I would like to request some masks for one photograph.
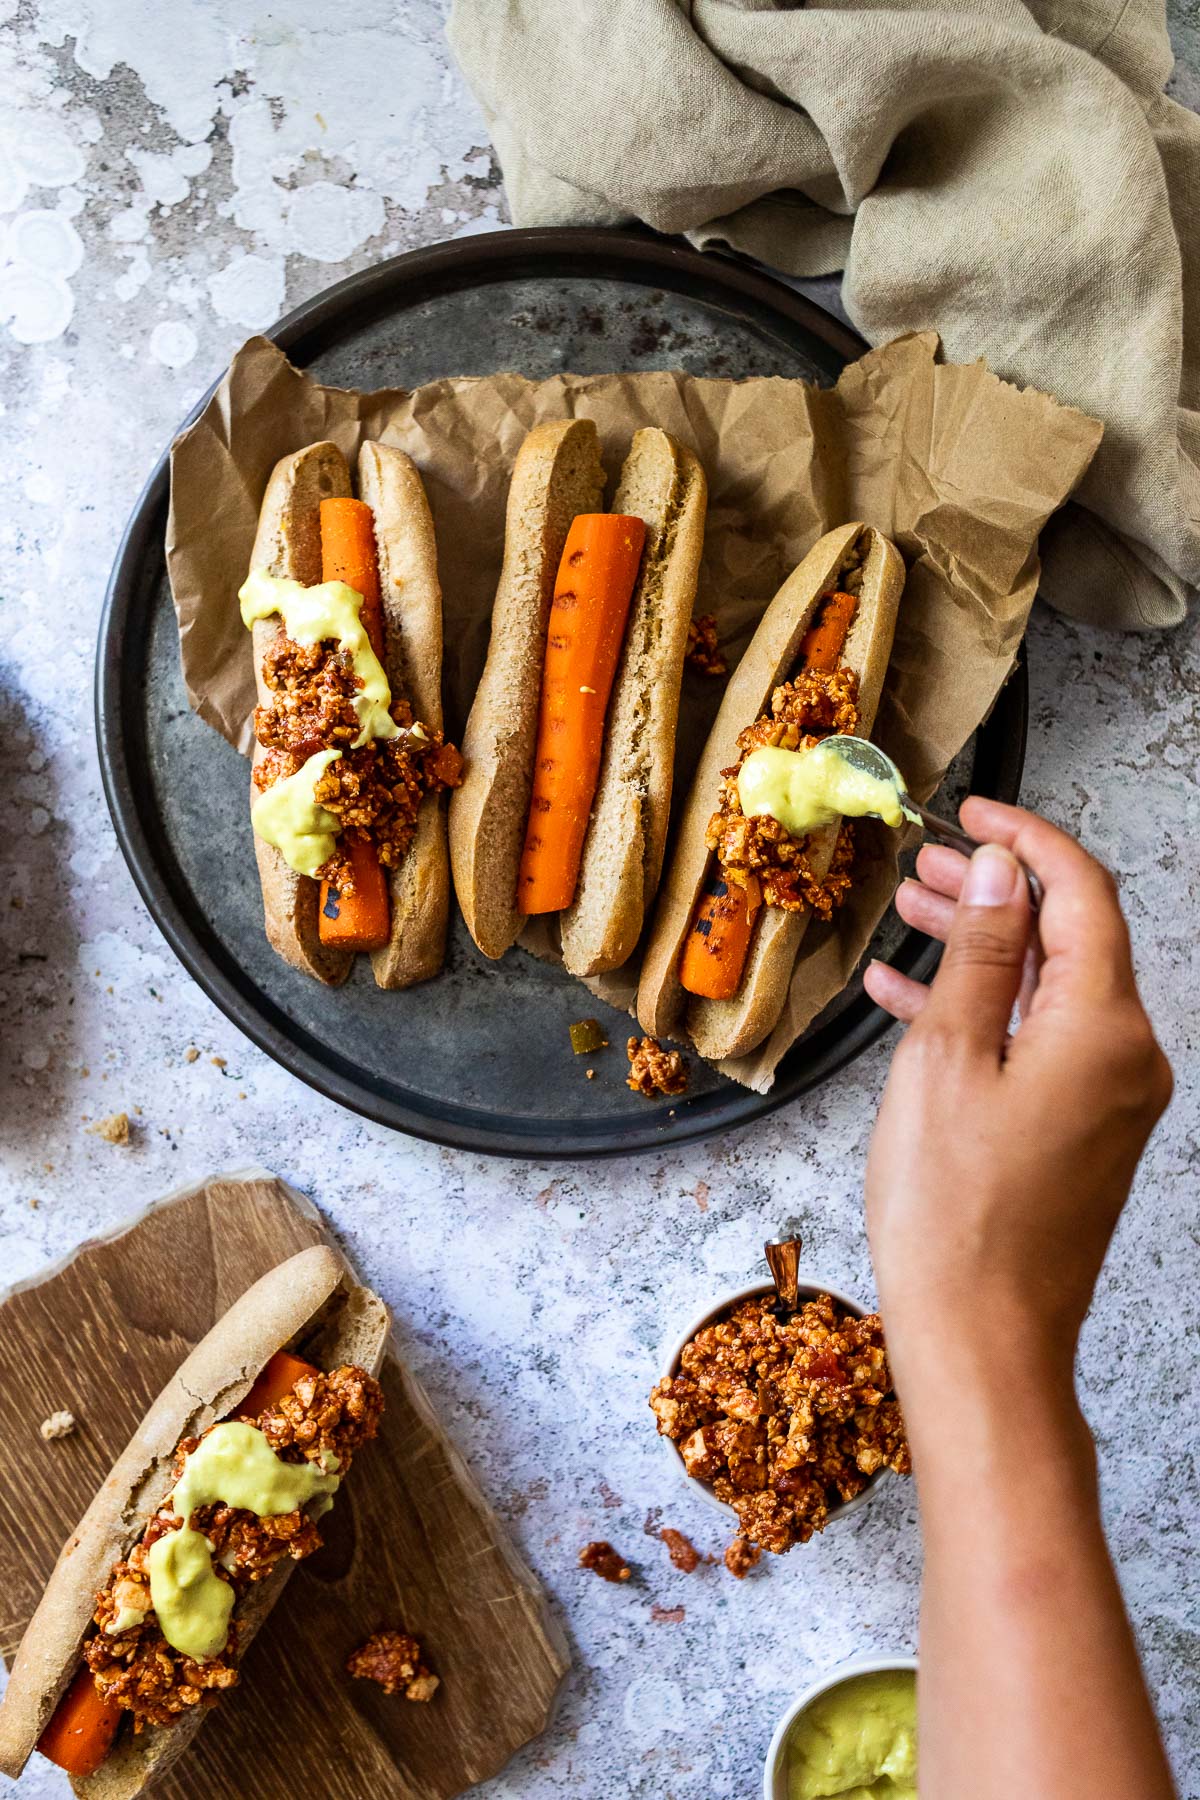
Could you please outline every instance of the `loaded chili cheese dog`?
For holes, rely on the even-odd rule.
[[[814,916],[828,919],[853,881],[851,829],[838,820],[799,833],[789,830],[788,775],[778,753],[803,751],[833,733],[870,735],[891,651],[904,568],[896,547],[871,527],[856,522],[824,535],[772,600],[727,689],[695,777],[642,967],[637,1010],[642,1029],[655,1037],[686,1034],[705,1057],[716,1061],[751,1051],[769,1035],[782,1013],[805,930]]]
[[[660,429],[635,433],[610,513],[599,511],[605,481],[594,422],[579,419],[539,425],[527,437],[515,462],[507,507],[505,547],[486,664],[462,741],[467,771],[449,806],[450,857],[458,900],[476,945],[490,958],[503,956],[532,917],[556,913],[565,967],[581,976],[618,968],[634,949],[659,880],[666,839],[680,690],[703,537],[707,482],[695,456]]]
[[[194,1349],[152,1407],[63,1550],[17,1653],[0,1713],[0,1769],[15,1779],[35,1748],[70,1774],[75,1794],[108,1800],[137,1795],[180,1754],[220,1693],[238,1683],[240,1660],[297,1562],[321,1546],[317,1520],[333,1505],[360,1447],[376,1435],[384,1402],[377,1379],[390,1324],[385,1306],[372,1292],[355,1284],[335,1252],[319,1245],[294,1256],[252,1286]]]
[[[462,758],[442,737],[441,679],[442,625],[433,525],[419,475],[409,457],[393,447],[367,441],[358,455],[359,499],[352,498],[349,468],[338,446],[323,441],[280,460],[268,481],[247,580],[239,593],[244,622],[252,629],[257,691],[251,813],[269,942],[290,964],[330,984],[346,978],[356,952],[370,952],[376,981],[384,988],[404,988],[435,974],[443,962],[450,883],[440,791],[459,781]]]

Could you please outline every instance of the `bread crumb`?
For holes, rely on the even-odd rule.
[[[41,1423],[39,1428],[41,1437],[46,1441],[57,1440],[71,1435],[76,1430],[76,1422],[72,1414],[66,1410],[57,1410]]]
[[[211,1065],[223,1070],[227,1065],[227,1059],[217,1055],[215,1055],[210,1058]]]
[[[107,1115],[90,1128],[91,1133],[114,1145],[128,1145],[131,1137],[130,1117],[124,1112]]]
[[[31,1210],[37,1210],[40,1205],[40,1201],[38,1197],[31,1197],[28,1203]]]
[[[595,1072],[594,1068],[590,1068],[585,1071],[586,1077],[589,1081],[595,1079]]]
[[[190,1064],[195,1062],[199,1059],[200,1051],[196,1046],[193,1045],[188,1047],[184,1054],[184,1061]]]

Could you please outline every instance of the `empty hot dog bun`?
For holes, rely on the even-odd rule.
[[[407,698],[417,721],[441,731],[442,614],[433,523],[421,479],[410,457],[393,446],[368,441],[362,445],[357,462],[358,497],[372,508],[384,634],[383,664],[394,699]],[[438,973],[444,957],[450,891],[444,796],[431,792],[421,800],[414,839],[398,865],[385,872],[390,901],[390,930],[386,943],[370,952],[376,983],[383,988],[404,988]],[[321,501],[352,496],[354,489],[346,459],[333,442],[312,444],[280,460],[268,478],[250,568],[311,587],[322,582]],[[281,850],[254,833],[268,940],[287,963],[330,985],[346,979],[355,953],[321,941],[319,914],[321,883],[291,866]],[[284,630],[280,617],[257,620],[251,629],[258,705],[268,707],[275,698],[264,676],[263,657]],[[257,769],[268,753],[256,740],[253,765]],[[260,791],[252,782],[252,802]]]
[[[680,686],[703,539],[707,484],[695,455],[659,429],[637,431],[622,470],[612,511],[641,518],[647,531],[607,711],[601,762],[573,900],[558,916],[564,962],[574,974],[593,974],[621,966],[637,943],[661,873],[669,809]],[[517,904],[518,877],[530,814],[548,621],[567,534],[576,516],[601,510],[604,477],[595,425],[587,418],[538,425],[527,437],[514,464],[506,517],[505,551],[493,614],[488,657],[464,736],[465,776],[450,802],[450,855],[456,893],[471,934],[483,954],[497,959],[518,940],[526,921]]]
[[[853,672],[858,682],[859,735],[870,736],[887,668],[904,577],[903,561],[893,544],[871,526],[856,521],[823,535],[771,601],[748,648],[731,677],[688,795],[643,961],[637,1000],[638,1023],[655,1037],[688,1037],[705,1058],[715,1061],[749,1052],[767,1037],[782,1014],[811,911],[789,911],[767,905],[759,911],[740,985],[731,999],[700,998],[685,991],[679,966],[700,902],[717,864],[705,838],[720,792],[723,771],[739,763],[738,736],[764,713],[776,688],[796,675],[801,646],[824,597],[847,580],[857,589],[857,604],[838,665]],[[833,861],[838,825],[811,834],[808,859],[816,876],[824,878]]]
[[[287,1260],[247,1289],[189,1355],[153,1403],[63,1549],[19,1647],[0,1711],[0,1771],[18,1777],[81,1663],[81,1648],[100,1591],[117,1561],[127,1555],[174,1486],[175,1447],[234,1411],[275,1353],[283,1349],[327,1371],[352,1363],[374,1376],[381,1368],[389,1329],[388,1311],[378,1296],[356,1283],[341,1257],[328,1246],[315,1246]],[[127,1800],[139,1794],[185,1751],[210,1708],[194,1704],[169,1727],[149,1725],[135,1735],[126,1713],[111,1749],[95,1773],[71,1778],[73,1791],[89,1800]],[[296,1564],[286,1555],[265,1578],[248,1586],[235,1608],[239,1661],[280,1594]],[[222,1703],[237,1705],[236,1692]]]

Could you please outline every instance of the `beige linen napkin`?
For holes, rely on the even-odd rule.
[[[940,333],[948,360],[984,358],[1001,377],[1040,388],[1104,421],[1104,440],[1074,499],[1041,535],[1042,593],[1065,613],[1103,626],[1143,628],[1177,624],[1200,574],[1200,119],[1163,96],[1172,59],[1158,0],[898,0],[871,6],[835,0],[800,8],[783,0],[580,0],[454,0],[449,39],[488,118],[517,224],[642,222],[706,245],[725,244],[799,276],[843,270],[848,314],[873,344],[926,327]]]

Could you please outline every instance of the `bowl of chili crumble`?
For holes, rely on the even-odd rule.
[[[735,1519],[738,1533],[725,1556],[731,1572],[744,1575],[765,1549],[779,1555],[865,1505],[889,1472],[909,1474],[911,1467],[901,1414],[891,1383],[880,1318],[828,1283],[807,1276],[799,1285],[798,1310],[784,1321],[775,1317],[775,1288],[761,1283],[728,1293],[692,1322],[674,1346],[649,1401],[672,1466],[694,1494]]]

